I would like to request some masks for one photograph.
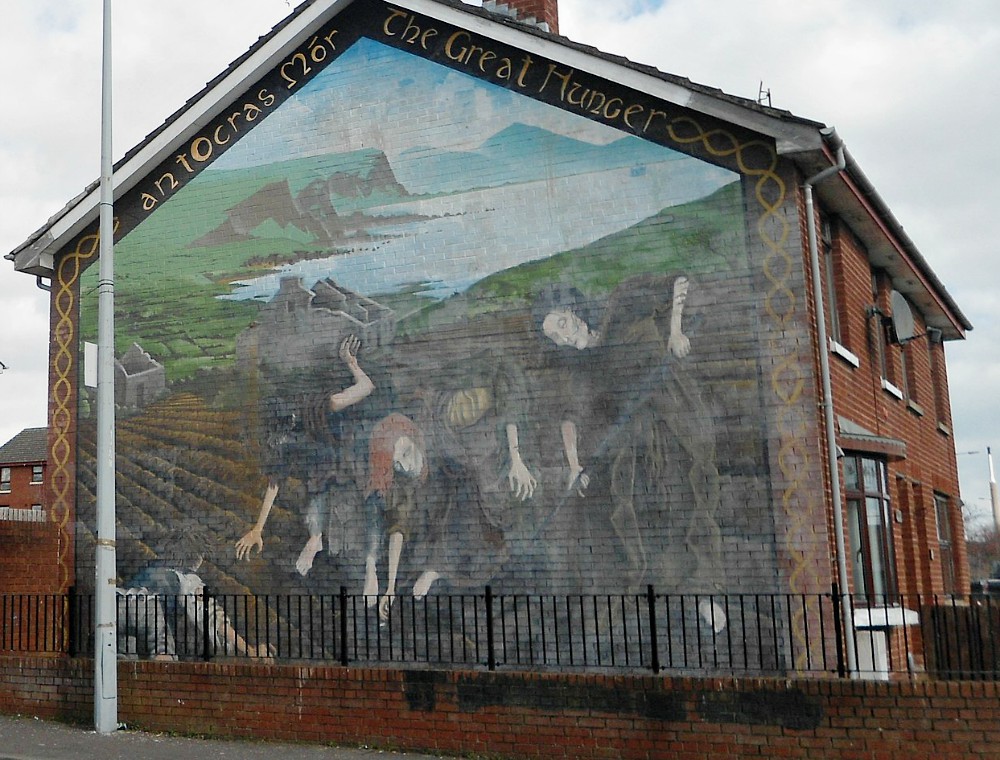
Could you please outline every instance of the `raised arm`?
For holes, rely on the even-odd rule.
[[[329,399],[329,407],[331,412],[338,412],[363,400],[372,393],[375,387],[373,382],[357,361],[357,353],[361,343],[359,339],[352,335],[345,338],[341,343],[339,355],[352,374],[354,382],[351,386],[331,395]]]
[[[670,331],[668,339],[668,350],[679,358],[685,357],[690,352],[690,339],[683,333],[682,326],[683,312],[689,288],[689,281],[686,277],[678,276],[674,282],[670,320]]]
[[[562,421],[560,429],[564,451],[569,470],[569,475],[567,481],[567,491],[575,490],[579,496],[583,496],[589,483],[589,478],[579,461],[578,450],[578,433],[576,425],[572,420],[567,419]]]

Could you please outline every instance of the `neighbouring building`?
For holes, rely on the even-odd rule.
[[[304,3],[120,162],[115,169],[118,336],[117,353],[131,346],[163,385],[134,402],[117,427],[118,560],[123,582],[172,549],[182,532],[209,548],[205,571],[214,590],[267,594],[364,593],[385,617],[399,599],[494,589],[507,593],[688,593],[718,601],[691,606],[719,635],[740,625],[743,638],[794,671],[809,651],[793,646],[817,620],[806,604],[771,611],[776,640],[759,639],[723,600],[728,595],[821,596],[846,577],[859,629],[880,631],[863,653],[878,669],[907,666],[885,660],[886,644],[917,617],[913,600],[966,591],[968,583],[944,348],[972,327],[836,134],[825,125],[558,37],[555,0],[518,0],[475,7],[451,0],[319,0]],[[93,583],[96,421],[79,380],[82,343],[97,336],[98,189],[95,184],[7,256],[21,273],[51,279],[50,518],[59,527],[60,587]]]
[[[0,594],[37,592],[57,588],[59,581],[60,534],[65,530],[53,521],[48,510],[48,461],[47,428],[27,428],[0,447]],[[10,636],[5,624],[2,629]]]
[[[38,522],[45,521],[45,479],[48,456],[47,441],[47,428],[27,428],[0,447],[0,520]]]

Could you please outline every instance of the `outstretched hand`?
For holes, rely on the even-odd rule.
[[[684,358],[690,351],[690,339],[683,333],[679,332],[675,334],[671,334],[668,340],[668,350],[674,355],[679,358]]]
[[[263,543],[261,531],[257,528],[253,528],[244,535],[236,544],[236,554],[238,560],[249,560],[253,549],[256,548],[259,555],[263,550]]]
[[[567,484],[567,491],[571,493],[575,491],[576,495],[582,497],[586,495],[586,490],[589,485],[589,475],[582,467],[579,466],[570,468]]]
[[[524,501],[532,497],[537,481],[523,462],[518,461],[512,464],[508,474],[508,480],[510,488],[517,498]]]

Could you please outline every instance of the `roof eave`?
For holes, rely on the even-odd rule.
[[[246,53],[238,64],[230,67],[115,165],[113,174],[114,196],[116,200],[132,189],[173,150],[177,149],[224,110],[232,93],[243,91],[264,76],[273,66],[273,60],[291,52],[314,25],[324,23],[356,0],[334,0],[328,4],[306,0],[287,18]],[[54,255],[74,237],[96,221],[99,211],[100,187],[95,181],[56,214],[42,227],[4,258],[14,262],[15,270],[45,277],[52,277],[52,262]]]
[[[964,314],[850,152],[845,148],[845,170],[833,178],[816,186],[815,191],[825,207],[843,219],[866,246],[871,263],[889,273],[894,288],[908,297],[920,310],[928,326],[941,331],[946,340],[965,339],[965,333],[974,327]],[[824,144],[819,151],[794,152],[788,156],[797,164],[804,176],[811,176],[834,163],[834,147]]]
[[[794,161],[807,177],[831,164],[832,154],[823,137],[825,125],[737,97],[580,44],[539,29],[451,0],[396,0],[396,6],[478,33],[666,101],[719,119],[773,139],[780,154]],[[845,218],[868,246],[874,263],[887,269],[893,277],[895,286],[922,309],[929,325],[941,330],[947,339],[961,338],[972,327],[852,157],[838,179],[817,186],[817,193],[827,206]],[[355,0],[334,0],[328,3],[306,0],[284,21],[259,41],[240,59],[117,164],[114,172],[115,198],[129,191],[167,155],[193,136],[223,110],[232,92],[244,90],[265,75],[275,60],[295,49],[305,35],[349,6]],[[99,186],[94,183],[5,258],[14,261],[16,271],[51,278],[55,253],[98,218]]]

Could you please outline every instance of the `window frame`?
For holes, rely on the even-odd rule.
[[[889,475],[887,463],[884,458],[874,457],[861,452],[846,452],[842,462],[844,478],[844,497],[846,501],[851,568],[852,567],[854,594],[868,603],[881,606],[899,603],[898,580],[894,544],[892,510],[889,488]]]
[[[955,569],[953,537],[954,533],[951,518],[951,501],[948,496],[942,493],[936,492],[933,495],[936,533],[940,558],[943,587],[944,594],[952,595],[957,592],[957,581]]]

